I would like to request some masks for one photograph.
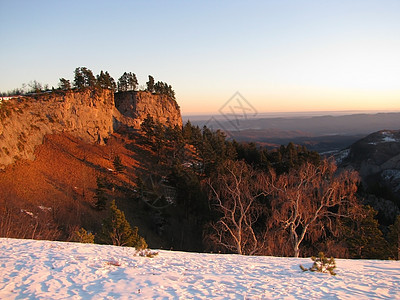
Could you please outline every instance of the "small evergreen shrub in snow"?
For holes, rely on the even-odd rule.
[[[94,236],[92,233],[88,232],[83,228],[81,228],[73,233],[72,241],[82,243],[94,243]]]
[[[300,264],[300,268],[304,271],[302,272],[309,271],[315,272],[330,273],[331,275],[335,275],[337,274],[333,271],[336,267],[336,263],[333,257],[329,258],[326,258],[323,252],[320,252],[318,256],[319,257],[313,257],[311,258],[314,262],[311,268],[306,268],[301,265]]]
[[[148,249],[142,249],[137,252],[139,256],[145,257],[152,258],[158,255],[158,252],[153,250],[151,250],[147,248]]]

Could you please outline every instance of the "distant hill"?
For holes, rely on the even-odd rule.
[[[382,130],[373,133],[352,144],[349,148],[339,152],[336,156],[341,167],[352,168],[358,171],[362,180],[363,187],[366,192],[373,194],[377,197],[389,200],[396,204],[398,209],[392,213],[395,215],[399,213],[400,203],[400,130]],[[383,201],[379,201],[381,202],[377,208],[380,212],[394,210],[394,208],[383,207]],[[376,205],[374,199],[370,199],[372,205]],[[386,203],[386,206],[390,206],[390,203]],[[394,216],[387,216],[388,219]]]

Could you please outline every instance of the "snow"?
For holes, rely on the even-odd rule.
[[[376,145],[380,143],[396,142],[400,142],[400,139],[395,137],[393,132],[387,131],[383,131],[379,133],[381,134],[381,139],[380,141],[372,142],[367,143],[371,145]]]
[[[382,177],[387,180],[399,180],[400,178],[400,170],[398,169],[385,169],[381,174]]]
[[[382,140],[384,142],[398,142],[396,141],[398,140],[393,137],[389,136],[385,136]]]
[[[395,138],[392,132],[386,131],[382,131],[382,142],[398,142],[399,140]]]
[[[377,299],[400,299],[400,261],[354,260],[336,259],[336,276],[313,272],[301,272],[299,264],[309,268],[313,262],[308,258],[287,258],[175,252],[161,250],[155,258],[142,257],[132,248],[102,245],[10,239],[0,238],[0,299],[186,299]]]
[[[41,205],[37,207],[43,211],[50,211],[53,209],[50,207],[46,207]]]
[[[346,149],[342,150],[338,153],[335,155],[335,159],[337,164],[341,164],[343,161],[344,160],[348,157],[350,153],[350,149]]]

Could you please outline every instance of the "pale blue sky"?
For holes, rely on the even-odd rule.
[[[183,113],[215,113],[238,90],[259,112],[280,111],[364,110],[400,110],[400,1],[322,1],[203,1],[195,3],[187,1],[12,1],[0,0],[0,91],[7,91],[34,80],[56,86],[60,77],[72,79],[75,67],[85,66],[97,73],[106,69],[116,80],[125,71],[135,72],[141,84],[145,84],[148,74],[173,85]]]

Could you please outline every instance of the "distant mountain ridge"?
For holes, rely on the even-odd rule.
[[[400,113],[386,113],[364,114],[357,114],[338,116],[327,115],[317,116],[290,117],[238,119],[233,118],[229,120],[222,118],[199,121],[200,120],[193,121],[192,123],[201,127],[205,124],[211,128],[224,130],[230,137],[239,141],[253,142],[257,142],[263,145],[274,147],[291,142],[307,146],[307,148],[320,152],[337,151],[347,147],[358,140],[367,135],[382,129],[395,130],[400,129]]]
[[[339,134],[346,135],[369,133],[384,129],[400,129],[400,112],[395,113],[355,114],[338,116],[328,115],[301,117],[293,117],[245,118],[240,117],[236,120],[233,116],[225,119],[199,120],[192,121],[192,123],[201,126],[207,123],[207,126],[231,131],[256,130],[277,129],[283,131],[292,131],[296,130],[303,134],[313,136],[317,136]]]

